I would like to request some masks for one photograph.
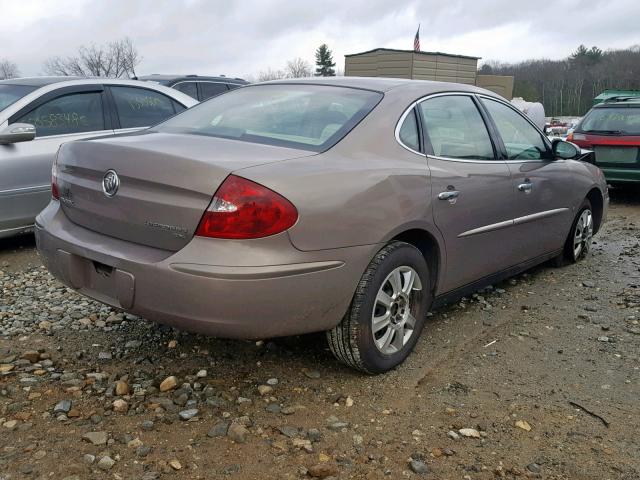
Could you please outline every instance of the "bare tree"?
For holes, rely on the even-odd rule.
[[[47,74],[66,76],[89,76],[115,78],[132,77],[136,75],[135,69],[142,59],[129,37],[124,38],[104,45],[81,46],[76,56],[62,57],[52,57],[45,62],[45,70]]]
[[[311,77],[311,65],[305,60],[300,57],[295,58],[287,62],[286,73],[286,77],[291,78]]]
[[[17,65],[13,62],[6,59],[0,59],[0,80],[15,78],[20,75]]]
[[[281,70],[274,70],[269,67],[266,71],[261,71],[258,75],[258,81],[262,82],[264,81],[275,80],[279,79],[286,78],[287,74]]]

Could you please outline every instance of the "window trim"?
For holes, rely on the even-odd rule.
[[[546,163],[552,161],[563,161],[561,160],[540,159],[536,160],[531,159],[527,160],[510,160],[506,158],[506,149],[503,144],[502,139],[495,129],[495,125],[493,120],[480,100],[485,98],[499,102],[514,110],[528,121],[542,137],[543,141],[549,150],[551,146],[550,142],[546,136],[529,118],[508,102],[500,98],[482,93],[455,91],[448,91],[429,94],[419,98],[413,102],[406,108],[396,124],[395,133],[395,139],[399,145],[411,152],[425,157],[440,160],[453,161],[463,163],[493,163],[501,161],[508,163]],[[493,160],[460,159],[456,158],[438,156],[428,152],[433,152],[428,138],[424,133],[424,127],[421,120],[421,115],[417,115],[424,152],[418,152],[405,145],[401,140],[399,136],[399,132],[403,122],[409,112],[419,104],[431,98],[442,96],[452,96],[455,95],[461,95],[471,97],[479,111],[487,129],[494,148],[496,158]]]
[[[174,88],[178,85],[188,83],[194,83],[196,88],[196,96],[195,100],[200,101],[199,96],[200,98],[200,94],[198,82],[194,80],[182,80],[170,85],[166,85],[172,88]],[[186,95],[191,96],[185,92],[181,91],[183,90],[175,89]]]
[[[415,106],[406,110],[401,117],[396,127],[396,139],[401,146],[411,152],[419,155],[424,156],[424,151],[425,149],[422,131],[422,127],[420,117],[417,113]],[[404,143],[402,141],[400,137],[400,132],[407,118],[407,117],[413,113],[415,121],[418,135],[419,151],[415,150]]]
[[[123,84],[113,84],[105,83],[105,91],[108,98],[112,121],[113,130],[118,130],[145,129],[153,127],[160,124],[178,114],[182,112],[177,112],[174,102],[181,104],[186,109],[190,108],[188,107],[172,97],[155,89],[144,86]],[[120,117],[112,90],[113,87],[118,88],[120,87],[127,88],[139,89],[153,92],[166,98],[169,100],[174,113],[161,121],[155,124],[138,127],[122,127],[120,121]]]
[[[74,136],[79,135],[87,135],[111,131],[113,130],[113,125],[109,109],[108,101],[105,97],[105,92],[104,85],[100,84],[89,84],[87,85],[71,86],[63,87],[53,90],[42,95],[27,105],[23,107],[8,118],[8,125],[14,123],[22,117],[51,101],[64,97],[77,94],[94,93],[98,93],[102,108],[103,126],[103,130],[96,130],[77,132],[72,132],[49,135],[37,135],[37,127],[34,141],[41,139],[48,139],[58,137]]]
[[[510,103],[499,98],[484,94],[477,94],[479,101],[482,110],[487,116],[488,120],[494,130],[501,155],[505,162],[510,163],[521,163],[542,162],[547,163],[553,161],[557,161],[553,157],[551,144],[547,137],[533,122],[529,117],[524,114]],[[536,131],[541,137],[543,142],[546,147],[546,151],[548,158],[538,159],[509,159],[505,144],[494,120],[485,104],[483,103],[482,99],[492,100],[509,108],[526,120]]]
[[[491,126],[487,124],[487,120],[485,117],[474,92],[450,91],[446,92],[440,92],[431,94],[421,97],[412,103],[403,113],[396,125],[395,134],[396,141],[404,148],[412,152],[423,156],[440,160],[455,161],[463,163],[493,163],[503,161],[501,154],[496,143]],[[419,122],[420,134],[424,152],[417,152],[404,144],[401,140],[399,136],[400,129],[404,120],[410,111],[415,108],[421,103],[430,99],[444,96],[465,96],[470,98],[478,110],[478,112],[484,123],[493,149],[495,158],[490,160],[474,159],[463,159],[433,155],[433,150],[431,146],[429,137],[425,132],[424,126],[422,122],[421,115],[417,115]]]
[[[43,94],[11,115],[8,119],[8,125],[16,122],[21,117],[29,113],[50,101],[65,96],[81,93],[100,93],[103,115],[104,130],[99,130],[98,132],[113,130],[111,119],[108,111],[109,107],[105,97],[105,89],[103,84],[89,84],[84,85],[64,86],[50,91]],[[34,139],[43,138],[49,138],[58,135],[51,135],[43,137],[37,137]],[[85,132],[77,132],[73,135],[80,133]],[[68,134],[58,134],[61,135],[70,135]]]

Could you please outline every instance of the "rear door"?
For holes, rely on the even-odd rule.
[[[143,87],[123,85],[108,85],[108,90],[112,111],[113,122],[116,133],[126,133],[138,131],[160,123],[179,112],[183,111],[185,107],[173,99],[157,91]]]
[[[70,141],[113,133],[109,119],[105,112],[104,89],[103,85],[86,85],[82,86],[63,87],[45,94],[20,110],[9,118],[9,124],[18,123],[28,123],[36,126],[36,138],[31,141],[2,146],[8,160],[3,163],[0,175],[0,207],[4,229],[17,228],[33,224],[34,218],[47,204],[50,198],[51,166],[60,145]]]
[[[512,227],[514,194],[509,168],[499,157],[474,96],[467,94],[443,94],[430,97],[418,104],[419,117],[423,127],[425,147],[431,174],[434,219],[445,240],[446,248],[446,270],[440,294],[464,286],[516,263],[518,246],[509,233]]]
[[[482,97],[481,102],[490,116],[498,135],[498,142],[511,173],[515,197],[513,206],[514,212],[514,233],[522,252],[522,261],[541,256],[562,248],[573,219],[571,207],[575,197],[572,191],[573,180],[566,160],[554,160],[550,146],[541,133],[524,115],[507,103],[490,97]]]

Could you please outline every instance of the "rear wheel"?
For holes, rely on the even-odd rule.
[[[589,200],[585,199],[579,210],[575,218],[570,232],[564,247],[563,253],[558,260],[561,263],[576,263],[587,255],[590,251],[593,238],[594,226],[593,214],[591,204]]]
[[[349,366],[367,373],[375,374],[387,371],[402,363],[413,349],[423,328],[427,311],[431,301],[431,293],[429,272],[425,259],[419,250],[406,243],[394,241],[379,251],[369,265],[358,285],[349,309],[341,323],[326,333],[330,348],[337,359]]]

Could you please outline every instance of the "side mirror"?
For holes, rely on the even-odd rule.
[[[573,143],[565,141],[559,139],[555,139],[552,144],[554,158],[565,159],[578,159],[581,155],[581,148]]]
[[[25,123],[15,123],[8,126],[4,129],[0,131],[0,144],[11,144],[21,142],[30,141],[34,139],[36,135],[36,129],[33,125]]]

